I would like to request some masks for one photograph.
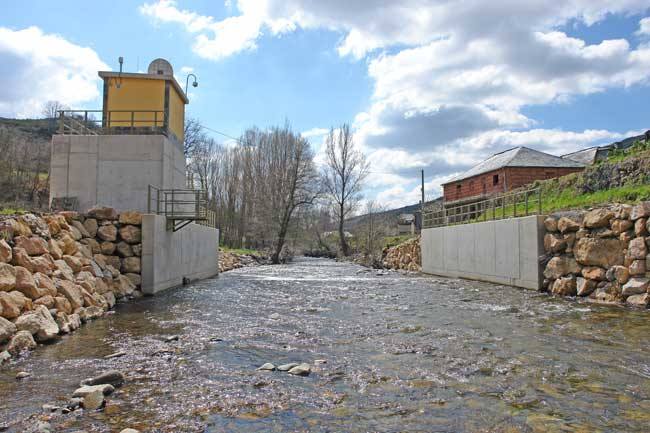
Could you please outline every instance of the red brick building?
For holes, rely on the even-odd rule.
[[[443,184],[444,198],[445,203],[470,201],[509,191],[516,188],[529,184],[536,180],[549,179],[584,170],[584,164],[552,155],[525,147],[517,147],[494,155],[460,175]]]

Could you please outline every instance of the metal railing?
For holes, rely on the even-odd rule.
[[[494,220],[542,214],[542,204],[541,189],[536,188],[522,191],[516,191],[469,203],[446,207],[441,210],[423,210],[423,228],[429,228]]]
[[[98,110],[59,110],[58,134],[65,135],[124,135],[161,134],[168,135],[168,120],[164,111],[160,110],[112,110],[108,111]]]
[[[149,185],[148,192],[148,213],[153,213],[167,217],[168,228],[177,231],[188,224],[193,222],[212,227],[216,227],[216,213],[208,209],[208,202],[207,191],[194,189],[162,189]]]

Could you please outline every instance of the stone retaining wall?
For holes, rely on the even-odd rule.
[[[583,211],[576,211],[554,214],[545,219],[544,249],[546,251],[543,288],[556,295],[586,297],[595,301],[609,303],[626,303],[634,306],[647,307],[650,301],[650,213],[650,202],[644,202],[634,206],[620,204]]]
[[[408,240],[398,245],[388,248],[383,251],[383,259],[382,263],[385,268],[390,269],[414,271],[421,271],[421,260],[420,237],[416,237]]]
[[[134,212],[124,212],[119,215],[111,208],[94,208],[85,215],[72,212],[42,215],[28,214],[4,217],[0,221],[0,363],[24,350],[30,350],[38,343],[51,341],[78,328],[84,322],[99,317],[115,305],[117,300],[141,296],[139,289],[141,282],[141,214]]]

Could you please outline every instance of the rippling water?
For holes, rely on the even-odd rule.
[[[650,359],[647,348],[650,325],[648,313],[551,298],[535,292],[482,283],[425,276],[405,276],[392,272],[378,272],[327,260],[301,259],[292,264],[240,269],[194,285],[117,307],[117,313],[89,324],[52,345],[40,347],[28,357],[0,368],[0,423],[13,432],[29,431],[45,415],[40,408],[45,403],[64,403],[82,379],[108,369],[119,369],[127,373],[127,384],[110,397],[104,412],[55,415],[49,420],[57,431],[113,432],[128,427],[161,432],[403,432],[648,432],[650,419]],[[325,364],[314,365],[310,377],[294,377],[285,373],[255,371],[262,363],[313,362],[325,359]],[[15,381],[15,372],[23,370],[33,373],[27,380]],[[102,358],[123,349],[128,356],[107,360]],[[166,343],[165,336],[180,335],[179,341]]]

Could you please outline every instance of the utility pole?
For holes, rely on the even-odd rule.
[[[424,205],[425,201],[424,182],[424,171],[422,168],[421,173],[421,215],[420,228],[422,229],[424,222]]]

